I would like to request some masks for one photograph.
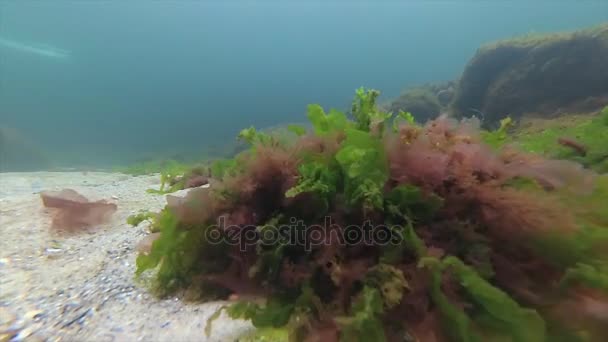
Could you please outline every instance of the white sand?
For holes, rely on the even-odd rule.
[[[126,218],[141,209],[158,210],[164,206],[166,197],[145,193],[146,188],[158,187],[159,178],[155,176],[134,177],[115,173],[37,172],[33,173],[0,173],[0,341],[160,341],[233,341],[241,334],[252,329],[250,323],[231,320],[224,315],[214,322],[211,338],[206,338],[204,330],[208,317],[216,311],[220,303],[193,304],[183,302],[177,298],[158,300],[134,281],[135,261],[137,254],[134,247],[147,233],[147,223],[134,228],[126,224]],[[70,235],[58,234],[49,228],[51,219],[44,209],[38,192],[42,190],[59,190],[70,187],[92,200],[107,199],[118,204],[118,209],[110,223],[91,230]]]

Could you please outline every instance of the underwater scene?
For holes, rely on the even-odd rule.
[[[287,341],[293,342],[374,341],[427,342],[608,342],[608,1],[345,1],[0,1],[0,342],[35,341]]]

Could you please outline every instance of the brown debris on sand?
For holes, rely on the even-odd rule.
[[[101,224],[107,222],[117,209],[117,205],[106,201],[107,200],[90,201],[82,195],[71,189],[64,189],[60,191],[44,191],[40,193],[44,207],[52,209],[53,213],[52,227],[55,229],[76,229]]]

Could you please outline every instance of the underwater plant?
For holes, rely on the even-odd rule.
[[[184,288],[196,298],[237,298],[212,315],[204,332],[210,333],[213,320],[223,312],[234,318],[249,319],[258,330],[246,340],[345,341],[601,341],[608,338],[608,251],[608,179],[572,161],[554,160],[502,146],[508,121],[497,132],[481,133],[475,121],[459,121],[442,116],[421,126],[409,113],[401,112],[387,129],[391,115],[376,108],[377,90],[358,89],[350,118],[338,110],[325,111],[318,105],[309,105],[307,116],[313,128],[291,127],[297,138],[284,141],[274,140],[252,128],[241,131],[241,137],[252,144],[249,150],[211,165],[214,181],[209,188],[192,188],[185,197],[167,195],[167,204],[156,219],[160,234],[137,259],[137,276],[152,271],[155,291],[162,296]]]

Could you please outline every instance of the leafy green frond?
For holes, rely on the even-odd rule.
[[[369,90],[362,87],[356,90],[356,95],[352,105],[352,114],[356,122],[356,128],[365,131],[369,131],[373,118],[378,116],[377,110],[375,105],[377,97],[381,94],[379,91],[373,89]]]
[[[572,283],[577,282],[589,287],[604,291],[608,294],[608,263],[604,262],[603,264],[597,265],[584,264],[580,263],[574,267],[567,270],[560,283],[562,287],[566,287]]]
[[[376,106],[376,101],[381,92],[373,89],[366,89],[362,87],[357,89],[355,98],[353,102],[351,111],[356,123],[356,129],[363,131],[369,131],[374,126],[380,135],[384,134],[385,124],[392,118],[392,113],[384,112],[380,111]]]
[[[400,262],[406,253],[412,254],[418,258],[426,256],[427,252],[427,248],[423,240],[419,238],[415,231],[411,222],[406,222],[406,225],[396,225],[390,227],[391,233],[399,239],[383,246],[382,247],[381,262],[389,264]]]
[[[383,192],[384,186],[388,178],[388,167],[386,158],[384,151],[381,147],[381,141],[373,136],[369,133],[354,129],[350,129],[346,131],[346,138],[341,148],[335,156],[343,171],[345,192],[349,204],[353,206],[363,205],[364,209],[383,209]]]
[[[136,276],[141,275],[144,271],[157,268],[155,289],[162,294],[167,293],[180,286],[186,286],[190,284],[192,274],[198,272],[198,274],[204,273],[206,269],[219,268],[221,264],[206,265],[198,263],[200,257],[205,257],[201,252],[205,250],[207,254],[216,253],[216,249],[224,249],[225,245],[211,244],[206,240],[206,231],[209,226],[201,225],[186,227],[180,226],[177,217],[168,210],[163,210],[158,215],[155,224],[160,230],[160,235],[153,243],[149,253],[137,255],[136,264]]]
[[[296,125],[292,124],[293,125],[288,125],[287,130],[295,134],[297,137],[302,136],[306,134],[306,129],[305,127],[300,125]]]
[[[472,268],[466,265],[458,258],[450,256],[440,261],[436,259],[427,258],[423,259],[422,264],[430,266],[436,276],[449,268],[452,274],[458,281],[478,310],[474,315],[475,321],[479,326],[479,331],[492,336],[509,336],[514,341],[528,342],[546,341],[546,324],[540,315],[534,310],[522,307],[508,295],[485,280]],[[463,312],[455,313],[453,307],[447,307],[447,302],[442,304],[446,306],[442,308],[444,315],[449,316],[453,322],[457,324],[458,329],[455,329],[463,340],[475,340],[471,333],[471,326],[470,321]],[[440,303],[448,299],[435,294]]]
[[[415,119],[413,115],[409,112],[405,112],[401,110],[400,110],[398,114],[398,117],[403,119],[404,120],[409,124],[415,124]]]
[[[308,192],[317,193],[326,199],[336,193],[337,189],[337,185],[340,177],[339,170],[332,168],[326,163],[314,159],[313,161],[301,164],[299,170],[300,178],[298,184],[286,192],[286,197],[294,197],[301,193]]]
[[[500,126],[497,130],[493,131],[481,131],[481,137],[484,142],[491,147],[497,149],[503,146],[507,141],[508,137],[508,132],[511,127],[513,127],[513,120],[509,117],[500,120]]]
[[[471,342],[481,342],[482,338],[473,331],[473,323],[467,314],[450,302],[448,298],[443,292],[441,288],[443,267],[439,259],[428,257],[420,259],[420,265],[430,269],[431,275],[431,284],[430,293],[434,303],[438,308],[442,315],[443,325],[450,337],[456,341]]]
[[[400,123],[400,122],[404,122],[407,124],[411,125],[415,125],[415,119],[413,115],[409,112],[407,112],[400,110],[398,114],[393,120],[393,131],[397,133]]]
[[[160,263],[164,256],[173,251],[174,251],[178,242],[178,237],[179,233],[177,229],[178,223],[177,218],[166,211],[160,213],[159,224],[162,228],[160,238],[154,241],[150,254],[146,255],[140,254],[136,261],[137,268],[136,273],[138,275],[144,272],[145,270],[155,268]]]
[[[315,134],[322,136],[334,132],[339,132],[345,130],[351,124],[344,113],[338,111],[333,109],[332,108],[327,115],[321,106],[317,104],[310,104],[308,108],[307,116],[313,127]]]
[[[382,296],[377,288],[365,286],[360,293],[351,307],[350,316],[334,318],[336,322],[341,328],[340,341],[385,341],[386,339],[382,323],[379,316],[384,312]]]
[[[243,140],[252,145],[258,144],[263,145],[272,143],[273,139],[270,135],[257,131],[252,125],[251,127],[241,130],[238,136],[238,140]]]
[[[263,305],[251,302],[238,302],[227,308],[227,312],[230,317],[236,319],[241,319],[250,320],[255,327],[259,328],[272,327],[276,328],[281,327],[288,323],[291,314],[294,308],[294,304],[285,301],[275,297],[272,297]]]
[[[423,194],[419,187],[408,185],[399,185],[386,195],[386,206],[388,213],[396,217],[404,219],[407,222],[417,223],[426,221],[431,219],[435,214],[443,205],[443,199],[432,193],[427,195]]]

